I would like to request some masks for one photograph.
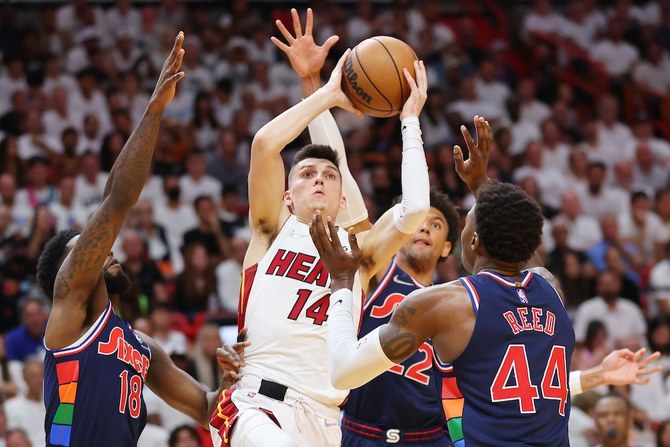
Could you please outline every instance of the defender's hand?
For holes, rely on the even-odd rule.
[[[660,353],[656,352],[643,359],[647,349],[643,348],[634,353],[627,349],[622,349],[611,352],[602,362],[601,365],[603,372],[603,380],[605,384],[619,385],[636,384],[647,384],[651,379],[645,376],[661,371],[663,367],[657,366],[647,368],[650,364],[660,358]]]
[[[419,116],[427,98],[427,76],[425,67],[423,61],[414,61],[414,68],[416,77],[416,81],[410,74],[408,68],[403,68],[403,73],[409,84],[411,89],[410,96],[404,105],[400,115],[401,120],[408,117],[417,117]]]
[[[184,39],[184,33],[180,31],[177,36],[173,47],[161,70],[155,89],[150,99],[148,107],[149,112],[154,113],[162,113],[173,98],[175,94],[177,82],[183,78],[184,73],[179,71],[182,63],[184,52],[182,46]]]
[[[469,159],[464,161],[462,151],[459,145],[454,146],[454,158],[456,171],[459,176],[468,186],[471,191],[475,196],[479,187],[488,181],[488,162],[492,145],[493,135],[491,127],[484,117],[474,116],[474,122],[477,139],[476,143],[466,127],[462,125],[461,130],[469,152]]]
[[[314,41],[312,32],[313,26],[313,15],[311,7],[307,9],[307,14],[304,34],[303,34],[301,25],[297,10],[294,7],[291,11],[295,36],[291,34],[280,20],[275,21],[277,27],[286,40],[286,44],[272,35],[271,41],[282,51],[287,55],[292,67],[301,79],[307,78],[311,76],[319,77],[320,71],[331,48],[340,39],[336,35],[329,37],[322,46],[318,46]]]
[[[353,278],[360,265],[361,255],[355,234],[350,230],[348,236],[351,249],[349,253],[345,252],[341,244],[337,234],[337,230],[331,218],[327,218],[328,232],[326,230],[324,222],[321,213],[317,211],[313,217],[310,227],[310,234],[320,256],[325,266],[331,277],[331,288],[334,289],[333,284],[337,282],[350,289],[353,284]]]

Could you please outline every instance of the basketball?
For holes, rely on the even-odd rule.
[[[413,62],[418,59],[411,47],[401,40],[387,36],[376,36],[365,40],[354,47],[344,64],[343,82],[343,90],[354,106],[368,115],[376,117],[390,117],[400,113],[404,104],[410,95],[410,87],[403,73],[403,68],[407,68],[412,76],[415,77]]]

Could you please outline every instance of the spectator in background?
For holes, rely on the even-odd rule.
[[[670,447],[670,420],[664,420],[658,429],[656,439],[656,443],[655,447]]]
[[[608,149],[608,154],[613,164],[627,157],[625,148],[631,146],[633,139],[632,132],[628,126],[618,121],[619,105],[615,96],[609,94],[602,97],[598,103],[598,116],[599,120],[597,122],[598,142]]]
[[[568,239],[567,243],[570,248],[581,252],[585,252],[590,248],[602,240],[602,236],[599,224],[595,219],[583,213],[579,195],[573,191],[566,191],[561,198],[561,211],[559,215],[554,218],[554,221],[563,219],[568,227]]]
[[[652,264],[658,259],[662,259],[663,247],[664,243],[668,240],[665,234],[661,220],[650,208],[649,198],[646,193],[637,191],[632,194],[630,200],[630,211],[626,213],[620,214],[618,219],[620,236],[622,240],[636,245],[636,250],[640,255],[642,264]]]
[[[620,297],[621,283],[618,275],[614,272],[604,271],[597,276],[597,291],[598,295],[586,301],[580,305],[574,318],[575,337],[578,342],[584,342],[586,338],[586,330],[590,322],[596,320],[602,321],[606,328],[609,337],[608,348],[617,348],[628,347],[635,351],[645,344],[645,337],[647,329],[645,320],[639,307],[630,301]]]
[[[42,360],[34,358],[29,358],[24,362],[23,369],[23,376],[26,386],[25,392],[5,402],[4,406],[7,414],[7,425],[9,429],[20,429],[29,434],[30,442],[35,446],[41,446],[45,444],[45,432],[41,428],[44,424],[45,413],[46,411],[43,402],[43,365]]]
[[[142,235],[148,246],[148,256],[155,261],[169,261],[170,257],[170,248],[165,229],[155,221],[152,202],[145,200],[139,202],[134,208],[134,226]]]
[[[650,93],[654,95],[666,95],[670,94],[670,60],[657,42],[651,41],[647,46],[644,59],[636,65],[633,71],[633,78],[636,84],[637,88],[646,93]]]
[[[215,271],[217,284],[219,301],[222,309],[225,311],[233,314],[237,312],[240,291],[243,260],[248,247],[248,241],[241,237],[236,236],[231,239],[231,257],[223,261],[217,266]]]
[[[627,211],[629,202],[627,193],[615,188],[610,187],[605,184],[606,174],[606,165],[601,162],[592,162],[588,164],[587,175],[587,184],[585,188],[576,188],[579,195],[583,211],[587,215],[600,220],[607,215],[612,215],[616,216]]]
[[[102,135],[111,130],[111,120],[105,96],[98,85],[97,74],[95,70],[91,69],[88,69],[78,72],[77,77],[79,88],[71,92],[69,108],[77,118],[73,121],[76,123],[83,123],[86,115],[93,115],[97,117],[99,121]]]
[[[194,103],[193,119],[186,128],[194,147],[205,154],[207,154],[206,158],[211,159],[211,155],[215,152],[219,137],[219,126],[214,113],[211,94],[204,92],[197,93]],[[209,167],[213,164],[209,162]]]
[[[586,155],[589,162],[598,162],[603,164],[609,168],[614,164],[614,158],[611,152],[613,148],[605,144],[599,139],[598,122],[593,119],[586,119],[581,126],[581,132],[583,141],[577,145],[577,149],[583,151]]]
[[[524,78],[519,81],[517,88],[516,96],[519,106],[519,120],[528,123],[538,126],[551,116],[551,109],[544,103],[537,99],[537,88],[535,82],[530,78]]]
[[[42,336],[48,317],[48,311],[44,301],[38,298],[33,297],[29,297],[20,303],[21,324],[6,333],[5,344],[7,355],[7,359],[10,364],[11,373],[16,379],[16,364],[20,364],[26,360],[29,356],[39,356],[43,354],[44,348],[42,341]]]
[[[235,134],[231,129],[222,129],[218,137],[218,151],[213,153],[207,166],[207,173],[218,182],[225,186],[234,186],[246,199],[248,166],[238,160],[238,154],[239,148]]]
[[[559,35],[562,30],[564,19],[558,14],[552,11],[550,0],[535,0],[532,10],[524,18],[521,30],[522,35],[525,41],[529,44],[535,43],[536,34],[546,34]]]
[[[61,135],[61,143],[63,151],[56,164],[54,171],[59,173],[62,176],[69,176],[76,177],[79,173],[79,166],[80,164],[79,157],[76,152],[79,136],[78,131],[73,127],[69,127],[64,129]]]
[[[92,211],[101,203],[108,174],[101,171],[100,163],[97,155],[92,152],[85,152],[80,158],[80,174],[75,178],[76,201],[88,211]]]
[[[663,231],[666,238],[670,240],[670,188],[664,188],[656,193],[655,200],[655,205],[654,210],[661,220],[663,227]]]
[[[18,155],[22,160],[27,161],[35,157],[41,157],[53,160],[63,151],[57,138],[52,137],[45,133],[45,129],[40,112],[36,110],[30,110],[25,117],[25,132],[18,139]]]
[[[202,444],[201,440],[195,428],[190,425],[182,425],[175,428],[170,434],[168,445],[170,447],[200,447]]]
[[[219,203],[221,190],[221,181],[206,174],[207,164],[203,153],[199,151],[192,151],[187,155],[186,164],[186,172],[180,179],[180,183],[182,200],[191,203],[199,196],[208,196],[212,198],[215,203]]]
[[[98,156],[102,150],[103,138],[103,133],[101,130],[100,121],[96,114],[88,114],[84,116],[82,124],[82,131],[79,135],[78,141],[78,145],[75,152],[80,155],[90,152]]]
[[[619,83],[624,81],[630,75],[632,70],[639,58],[639,53],[637,49],[623,39],[624,24],[618,19],[611,19],[608,28],[608,36],[595,44],[591,50],[590,55],[604,66],[605,71],[609,74],[613,81]]]
[[[150,308],[157,302],[166,302],[169,298],[163,282],[164,278],[155,262],[148,254],[148,248],[147,241],[140,232],[134,229],[127,229],[123,231],[122,248],[125,258],[122,264],[123,269],[130,280],[130,288],[120,295],[120,306],[122,314],[131,321],[148,313]]]
[[[585,339],[583,345],[577,348],[573,354],[570,370],[585,370],[596,366],[609,354],[611,350],[608,345],[608,336],[607,331],[603,323],[598,320],[592,320],[587,326]]]
[[[12,380],[9,369],[6,353],[4,336],[0,333],[0,402],[2,402],[17,395],[19,390],[17,384]],[[3,430],[2,423],[0,422],[0,440],[3,436],[2,434]],[[2,404],[0,403],[0,413],[2,412],[3,408]],[[0,416],[0,421],[1,421],[4,416],[4,412]]]
[[[637,281],[640,279],[638,273],[627,268],[618,249],[611,247],[606,250],[605,259],[606,269],[612,271],[618,275],[621,285],[620,296],[630,300],[638,306],[641,306],[640,291]]]
[[[183,333],[172,329],[171,324],[171,308],[165,303],[157,302],[152,308],[150,312],[149,317],[152,327],[152,337],[160,347],[170,354],[186,355],[188,348],[187,339]]]
[[[192,367],[190,373],[197,380],[206,386],[211,386],[213,390],[218,388],[221,376],[218,369],[217,362],[216,351],[222,344],[219,332],[219,326],[213,323],[206,323],[200,328],[194,348]]]
[[[16,179],[24,180],[25,176],[25,165],[18,155],[18,144],[16,136],[12,135],[6,135],[0,142],[0,173],[7,173],[12,175]]]
[[[613,247],[619,251],[627,269],[631,272],[641,266],[641,259],[635,244],[625,242],[620,238],[617,218],[612,215],[606,215],[600,221],[603,238],[601,242],[590,248],[587,253],[589,260],[599,272],[606,269],[606,261],[605,257],[608,249]]]
[[[25,90],[18,90],[11,94],[10,101],[10,105],[9,109],[3,112],[1,107],[0,109],[0,131],[16,136],[20,135],[23,131],[23,124],[22,124],[26,114],[30,111],[30,107],[28,103],[28,96]]]
[[[571,149],[568,145],[563,142],[561,132],[557,122],[552,117],[542,122],[541,127],[543,159],[542,168],[549,170],[555,170],[565,176],[568,172],[568,160]]]
[[[649,191],[651,193],[666,187],[669,179],[668,167],[656,160],[650,146],[646,144],[639,144],[635,150],[636,155],[634,159],[633,176],[632,183],[635,190]]]
[[[229,235],[224,234],[225,228],[223,222],[219,219],[214,201],[208,196],[200,196],[195,199],[194,206],[198,221],[196,227],[185,232],[183,236],[183,248],[193,243],[199,243],[205,246],[208,253],[211,257],[211,261],[213,266],[218,264],[222,259],[226,258],[229,251]]]
[[[67,128],[73,127],[79,124],[75,122],[69,107],[69,102],[68,91],[61,87],[55,87],[51,95],[50,109],[43,114],[44,131],[47,137],[56,144],[55,142],[61,139],[63,131]],[[63,149],[61,143],[60,152],[62,153]]]
[[[27,257],[32,263],[36,263],[39,256],[47,241],[56,234],[56,219],[50,212],[47,206],[40,205],[36,208],[31,228],[31,232],[28,238]]]
[[[514,173],[514,180],[519,184],[525,177],[532,177],[538,184],[541,192],[542,204],[550,210],[549,215],[554,215],[560,207],[561,203],[561,196],[568,186],[565,182],[565,175],[550,164],[543,161],[547,154],[543,149],[540,143],[532,141],[527,145],[525,153],[525,164],[516,169]]]
[[[79,88],[78,87],[77,80],[69,74],[63,72],[59,57],[55,53],[50,53],[45,56],[44,65],[44,78],[42,86],[43,92],[48,95],[52,95],[52,105],[55,109],[59,107],[54,104],[56,101],[55,91],[59,88],[67,97],[68,92],[72,92]]]
[[[616,394],[609,394],[599,398],[594,408],[594,416],[598,432],[598,439],[600,447],[629,447],[630,445],[633,416],[632,408],[630,402],[626,398]]]
[[[175,281],[174,303],[177,310],[189,316],[215,309],[218,305],[218,299],[216,295],[216,278],[214,274],[214,268],[209,254],[205,245],[198,242],[192,242],[185,245],[183,254],[184,262],[184,270],[176,276]]]
[[[427,101],[420,118],[420,123],[423,130],[424,147],[427,152],[433,151],[437,147],[444,144],[449,144],[454,141],[454,137],[444,114],[445,102],[443,91],[437,87],[433,87],[427,91]],[[480,93],[477,94],[482,97]]]
[[[248,227],[247,216],[248,218],[248,206],[241,201],[239,193],[235,185],[227,185],[222,188],[222,199],[218,211],[218,215],[224,226],[224,233],[234,235],[239,231],[245,231]]]
[[[670,242],[666,242],[663,253],[663,257],[651,270],[649,277],[649,283],[650,293],[649,297],[650,311],[652,315],[659,313],[666,316],[670,317]]]
[[[166,175],[163,180],[163,189],[166,199],[164,203],[157,203],[155,210],[155,222],[165,228],[171,255],[171,260],[173,271],[178,273],[182,270],[183,262],[181,255],[181,248],[183,241],[184,234],[190,229],[195,228],[198,224],[198,219],[191,204],[185,203],[181,200],[181,189],[178,176],[172,175]]]
[[[88,214],[84,207],[75,201],[76,183],[74,177],[63,176],[59,182],[58,195],[58,200],[50,204],[48,209],[55,219],[57,232],[72,228],[81,230],[88,219]]]

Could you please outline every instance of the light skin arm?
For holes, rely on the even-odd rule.
[[[394,213],[392,209],[384,213],[369,231],[361,234],[361,282],[365,291],[371,279],[379,272],[385,270],[392,258],[409,239],[412,235],[401,232],[394,223]],[[418,117],[427,99],[427,77],[425,67],[422,61],[414,61],[414,67],[417,79],[413,79],[406,68],[403,72],[411,88],[411,94],[404,106],[400,116],[401,120],[412,117]],[[424,219],[430,209],[424,209]],[[429,191],[424,192],[428,195]]]
[[[149,104],[141,120],[124,146],[113,167],[105,189],[109,192],[92,216],[60,268],[55,281],[52,312],[45,333],[45,341],[51,349],[61,348],[73,342],[80,336],[89,317],[101,314],[107,304],[108,297],[106,293],[92,293],[102,278],[102,268],[128,211],[134,206],[146,181],[164,109],[174,97],[176,84],[185,75],[179,71],[184,53],[182,47],[184,34],[179,32],[173,48],[164,65]]]
[[[280,227],[289,216],[289,212],[282,200],[284,189],[284,166],[280,155],[283,148],[296,138],[308,125],[315,118],[324,111],[337,106],[361,115],[361,112],[353,108],[341,89],[342,66],[349,52],[349,49],[342,57],[334,70],[328,83],[314,94],[281,114],[260,129],[252,141],[249,177],[250,225],[253,233],[250,251],[256,251],[259,237],[266,239],[260,244],[265,244],[275,236]],[[245,265],[253,264],[258,259],[250,259],[248,252]]]
[[[276,26],[286,40],[287,44],[273,36],[271,40],[279,49],[287,55],[293,69],[300,78],[303,98],[309,97],[321,87],[320,73],[330,49],[339,40],[339,36],[330,36],[321,47],[314,42],[312,31],[313,27],[313,14],[311,8],[307,8],[304,34],[296,8],[291,10],[295,36],[290,33],[280,20],[276,20]],[[340,162],[339,167],[342,180],[343,195],[347,198],[347,205],[338,215],[338,222],[340,216],[349,216],[349,209],[356,210],[357,214],[366,209],[362,195],[347,165],[346,153],[343,140],[336,123],[329,111],[325,111],[309,125],[310,135],[313,143],[329,145],[338,153]],[[369,230],[372,225],[367,218],[358,222],[342,221],[344,225],[354,226],[356,232]]]

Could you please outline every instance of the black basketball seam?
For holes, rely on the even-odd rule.
[[[367,73],[361,62],[360,58],[358,56],[358,48],[354,48],[354,54],[357,60],[359,66],[373,87],[388,104],[389,108],[387,110],[388,113],[395,111],[391,102],[376,86]],[[384,109],[376,109],[365,104],[369,109],[373,110],[384,111]],[[360,103],[363,104],[365,103]]]
[[[382,46],[389,56],[395,68],[396,74],[397,75],[401,91],[401,103],[404,99],[405,95],[404,96],[404,91],[403,80],[399,71],[398,72],[398,67],[391,53],[385,45],[377,38],[375,37],[371,38],[378,42]],[[404,104],[400,104],[401,111]],[[413,51],[412,49],[412,53],[414,53]],[[414,56],[416,56],[415,53]]]

